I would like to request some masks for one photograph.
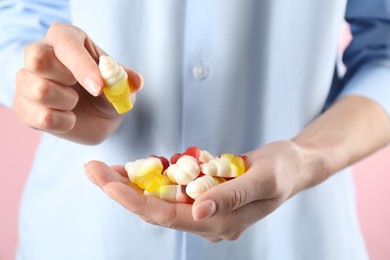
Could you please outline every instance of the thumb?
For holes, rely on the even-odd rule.
[[[92,95],[97,96],[101,94],[104,84],[103,79],[100,73],[97,63],[99,56],[103,53],[82,30],[74,26],[60,23],[57,23],[51,26],[44,40],[49,45],[53,47],[56,56],[59,60],[62,63],[69,69],[79,83]]]
[[[255,200],[256,200],[256,190],[252,180],[244,175],[238,178],[225,182],[214,187],[203,194],[196,199],[192,207],[192,214],[195,221],[203,220],[209,218],[214,215],[226,213],[231,212]]]

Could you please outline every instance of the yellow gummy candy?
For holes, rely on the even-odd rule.
[[[129,111],[134,107],[130,98],[130,87],[126,76],[126,79],[121,80],[113,85],[106,85],[103,90],[103,91],[109,102],[113,104],[114,107],[119,114],[121,114],[125,113]]]
[[[99,69],[101,73],[104,80],[104,87],[103,91],[109,102],[113,104],[114,107],[119,114],[125,113],[131,110],[133,106],[132,102],[130,98],[130,86],[128,80],[128,76],[123,67],[116,63],[112,58],[108,56],[102,55],[99,59]]]
[[[156,189],[155,191],[151,192],[147,190],[144,191],[144,195],[149,196],[153,196],[167,201],[176,202],[178,201],[177,196],[177,191],[179,187],[180,189],[180,185],[163,185]]]
[[[139,172],[134,179],[134,183],[140,187],[140,188],[148,191],[149,192],[153,192],[157,190],[164,182],[164,178],[161,174],[162,170],[162,167],[156,166],[154,167],[149,167]]]
[[[225,158],[229,161],[230,165],[230,167],[232,167],[237,174],[237,176],[239,176],[245,173],[245,163],[243,159],[239,156],[238,156],[231,154],[227,153],[221,155],[220,158]]]

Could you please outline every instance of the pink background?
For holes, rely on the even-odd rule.
[[[0,130],[0,162],[3,169],[0,172],[0,260],[9,260],[14,258],[17,240],[17,227],[18,205],[20,199],[23,186],[32,162],[34,151],[39,141],[40,136],[38,132],[28,128],[19,122],[11,110],[0,107],[0,121],[4,123]],[[390,179],[390,147],[379,152],[355,166],[354,171],[357,189],[358,209],[362,228],[366,241],[370,256],[372,260],[390,260],[390,255],[389,243],[390,239],[390,205],[388,201],[390,197],[390,191],[389,187]]]

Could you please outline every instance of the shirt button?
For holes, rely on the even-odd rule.
[[[198,65],[193,68],[193,76],[196,78],[200,80],[205,79],[208,75],[208,68],[206,66],[202,65]]]

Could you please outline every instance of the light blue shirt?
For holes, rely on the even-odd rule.
[[[389,65],[390,1],[378,0],[328,0],[272,1],[238,0],[92,1],[58,1],[48,0],[12,1],[2,0],[0,6],[0,102],[8,106],[13,102],[15,72],[23,63],[23,49],[25,45],[44,36],[49,25],[56,21],[68,21],[82,28],[101,47],[119,62],[135,68],[145,77],[145,87],[138,95],[135,107],[118,131],[98,146],[84,146],[44,134],[31,173],[27,182],[21,206],[18,259],[38,260],[67,259],[207,259],[354,259],[366,259],[367,257],[356,214],[352,177],[348,168],[320,185],[304,191],[292,198],[271,214],[248,229],[238,240],[212,243],[192,234],[150,225],[112,200],[87,180],[83,172],[83,165],[90,160],[101,160],[111,164],[120,164],[153,154],[168,156],[191,145],[196,145],[215,154],[226,152],[243,153],[275,140],[290,139],[322,111],[330,91],[329,103],[340,96],[355,94],[371,98],[377,102],[390,114],[390,70]],[[337,57],[337,49],[345,17],[352,25],[354,40],[344,56],[348,71],[345,78],[332,80]]]

